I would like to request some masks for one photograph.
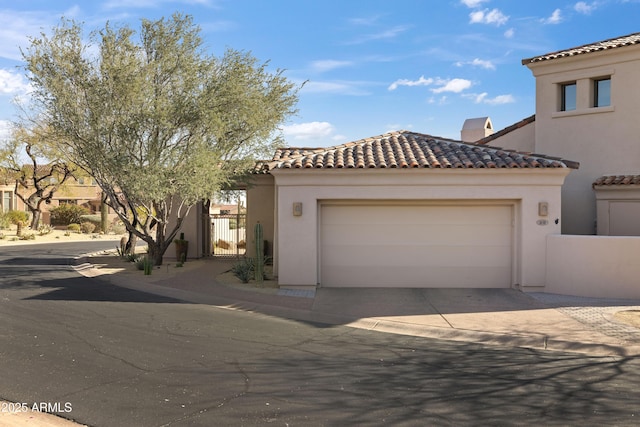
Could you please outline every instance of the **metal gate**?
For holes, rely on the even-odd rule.
[[[211,236],[212,254],[216,257],[239,257],[244,255],[246,251],[246,214],[214,214],[210,215],[211,221]]]

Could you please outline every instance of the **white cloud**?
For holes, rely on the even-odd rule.
[[[374,25],[377,22],[380,17],[378,16],[372,16],[368,17],[353,18],[349,19],[350,24],[368,26]]]
[[[459,93],[467,89],[472,86],[472,82],[466,79],[454,78],[455,79],[427,78],[422,76],[417,80],[399,79],[392,83],[388,88],[389,92],[396,89],[400,86],[426,86],[435,85],[440,87],[430,89],[432,92],[437,94],[447,92]]]
[[[513,103],[515,102],[515,98],[510,94],[505,94],[507,95],[499,95],[493,98],[485,99],[484,102],[485,103],[492,105],[499,105]]]
[[[378,33],[369,34],[359,37],[352,41],[346,44],[359,44],[375,40],[391,39],[408,30],[410,26],[397,26]]]
[[[460,67],[464,65],[471,65],[475,67],[478,67],[491,70],[495,70],[497,68],[496,67],[492,62],[488,60],[484,60],[477,58],[473,60],[468,62],[457,62],[455,65]]]
[[[430,78],[425,79],[423,75],[417,80],[412,81],[407,79],[401,79],[397,80],[391,84],[388,88],[388,90],[392,91],[396,89],[400,86],[425,86],[430,85],[434,83],[434,79]]]
[[[347,81],[307,81],[301,90],[301,93],[335,94],[358,96],[363,96],[368,95],[371,93],[361,87],[367,84],[363,82]]]
[[[465,5],[470,8],[475,8],[480,6],[485,2],[489,0],[461,0],[461,3]]]
[[[29,92],[31,87],[23,75],[4,69],[0,69],[0,95],[24,94]]]
[[[329,60],[319,60],[311,63],[311,68],[316,72],[325,72],[333,70],[339,68],[347,67],[353,65],[353,62],[349,61]]]
[[[320,138],[328,138],[335,130],[334,126],[327,122],[321,122],[315,121],[313,122],[302,123],[285,126],[282,129],[284,136],[296,140],[306,140]]]
[[[509,28],[511,29],[506,30],[504,34],[504,37],[507,38],[512,38],[514,36],[515,32],[513,28]]]
[[[503,95],[499,95],[493,98],[487,98],[488,94],[487,91],[479,94],[472,94],[462,95],[467,98],[472,99],[475,103],[479,104],[500,105],[507,104],[515,102],[515,98],[510,94]]]
[[[439,93],[448,92],[459,93],[471,87],[473,82],[465,79],[455,78],[448,80],[439,80],[435,83],[441,86],[437,88],[431,89],[432,92],[437,94]]]
[[[504,24],[508,21],[509,17],[505,15],[498,9],[494,9],[489,11],[489,9],[485,9],[472,12],[469,14],[470,18],[470,23],[495,24],[496,26],[500,26]]]
[[[574,6],[574,10],[580,13],[585,14],[589,14],[595,10],[597,6],[597,2],[593,2],[589,4],[583,1],[578,1]]]
[[[547,18],[541,20],[542,23],[549,24],[558,24],[563,21],[563,19],[562,14],[560,9],[555,9],[551,15]]]

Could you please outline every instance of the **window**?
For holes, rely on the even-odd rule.
[[[13,208],[12,204],[13,194],[13,193],[9,191],[5,191],[4,193],[3,191],[2,206],[2,211],[7,212]]]
[[[606,77],[608,78],[597,79],[593,81],[594,99],[594,103],[593,107],[602,107],[611,105],[611,77]]]
[[[561,84],[561,102],[560,111],[571,111],[576,109],[576,82]]]

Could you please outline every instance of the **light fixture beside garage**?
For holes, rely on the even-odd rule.
[[[541,216],[548,216],[548,202],[539,202],[538,205],[538,215]]]
[[[302,216],[302,203],[300,202],[294,202],[293,205],[293,216]]]

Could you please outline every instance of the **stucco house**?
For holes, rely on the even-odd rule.
[[[51,203],[42,205],[43,214],[42,221],[45,225],[50,223],[50,210],[62,204],[73,204],[82,206],[88,209],[92,213],[99,213],[101,204],[101,191],[99,187],[91,178],[83,177],[76,178],[71,176],[60,189],[54,193]],[[9,181],[7,182],[0,182],[0,210],[4,212],[11,210],[20,210],[27,211],[25,204],[16,193],[16,186],[15,181]],[[18,191],[23,191],[23,194],[30,194],[23,188],[19,186]]]
[[[477,142],[522,151],[539,152],[580,162],[580,169],[568,176],[562,190],[562,230],[563,234],[640,235],[639,215],[640,207],[638,176],[640,172],[640,122],[638,115],[640,108],[640,33],[624,36],[524,59],[522,63],[529,68],[535,77],[536,93],[535,115],[484,138]]]
[[[546,236],[560,232],[561,188],[567,176],[579,166],[575,162],[539,155],[525,154],[407,131],[398,131],[333,147],[312,149],[302,148],[285,148],[278,150],[271,162],[266,162],[247,193],[247,223],[250,228],[257,222],[263,223],[265,239],[272,243],[274,270],[281,287],[351,286],[450,287],[539,287],[545,284]]]

